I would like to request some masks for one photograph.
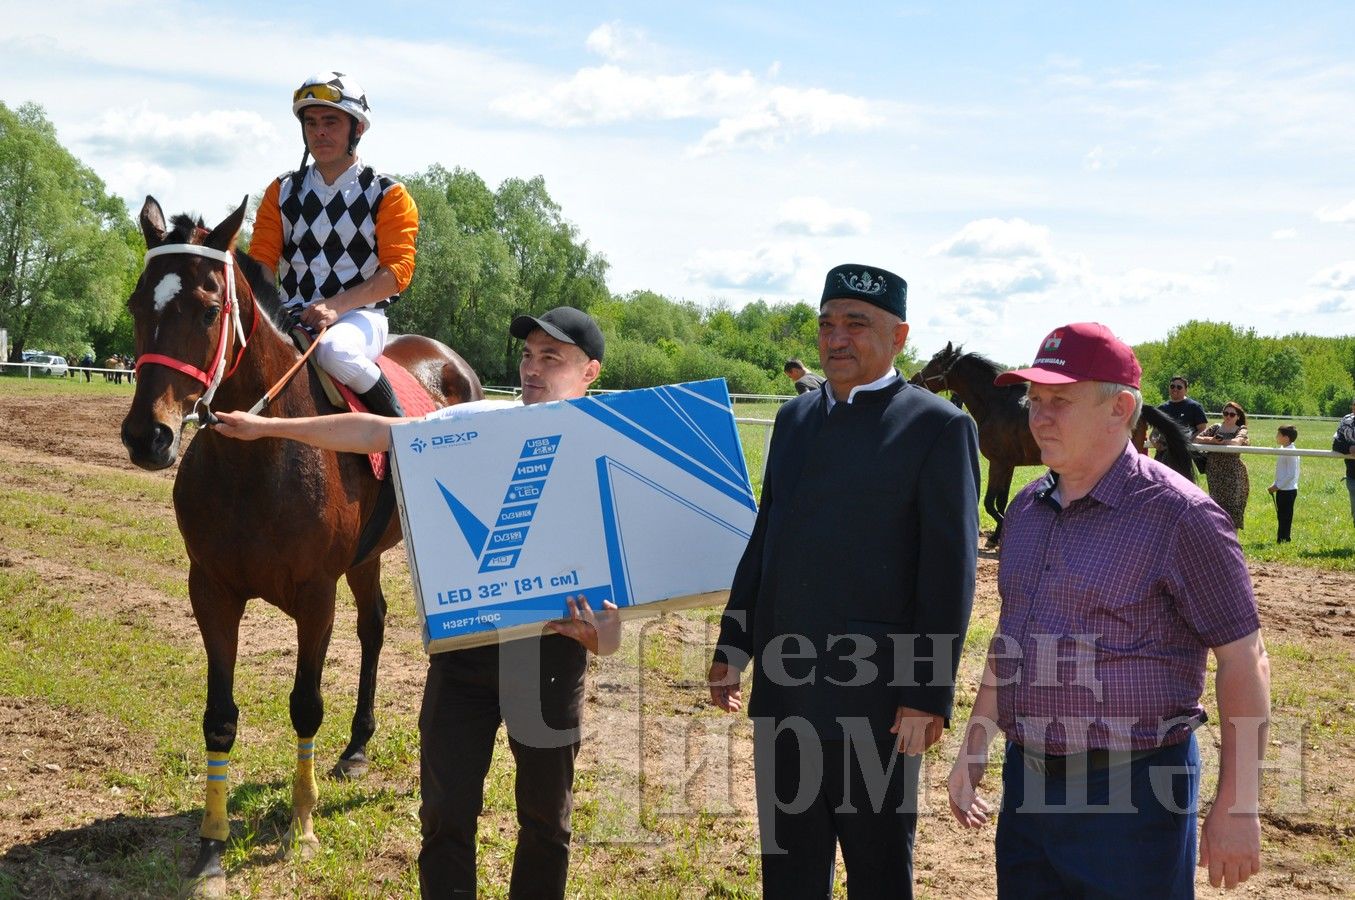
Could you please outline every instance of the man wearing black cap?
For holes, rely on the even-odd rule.
[[[615,651],[620,637],[619,621],[610,602],[596,616],[583,596],[568,599],[572,619],[546,625],[554,634],[432,655],[420,714],[422,845],[418,862],[423,897],[476,896],[476,827],[483,803],[483,789],[500,723],[505,723],[516,764],[515,791],[519,829],[509,896],[564,897],[571,835],[572,787],[588,650],[603,656]],[[588,314],[570,307],[557,307],[538,317],[518,316],[510,325],[510,334],[524,340],[520,366],[522,400],[480,400],[435,411],[426,418],[456,418],[484,410],[583,397],[598,375],[605,345],[600,329]],[[416,421],[352,413],[294,419],[267,418],[236,412],[219,414],[218,432],[241,439],[283,437],[342,452],[377,452],[390,449],[392,425]]]
[[[851,897],[911,897],[917,782],[922,753],[939,739],[952,711],[954,678],[972,604],[977,546],[978,442],[973,421],[948,402],[902,380],[892,363],[907,341],[904,279],[874,267],[844,264],[829,271],[822,296],[818,340],[825,385],[785,403],[776,417],[756,527],[735,575],[708,679],[712,702],[729,712],[741,708],[740,670],[755,659],[751,713],[765,897],[831,897],[837,844],[842,849]]]

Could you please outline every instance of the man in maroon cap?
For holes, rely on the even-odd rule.
[[[1008,508],[998,572],[1002,609],[966,735],[949,780],[950,809],[962,826],[977,827],[988,821],[992,806],[978,794],[992,736],[1000,729],[1007,741],[996,847],[998,896],[1191,897],[1194,892],[1199,756],[1193,731],[1207,719],[1201,702],[1209,649],[1217,659],[1216,688],[1222,745],[1217,793],[1198,839],[1199,863],[1215,886],[1233,887],[1259,870],[1258,774],[1269,712],[1269,671],[1249,576],[1230,519],[1208,496],[1170,469],[1134,451],[1129,437],[1142,409],[1139,364],[1131,349],[1098,323],[1075,323],[1050,332],[1031,367],[999,375],[997,385],[1029,382],[1029,424],[1050,472],[1023,490]]]

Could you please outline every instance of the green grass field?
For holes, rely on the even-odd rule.
[[[1275,458],[1248,456],[1245,461],[1251,485],[1244,530],[1238,534],[1248,559],[1338,570],[1355,570],[1355,527],[1352,523],[1348,494],[1343,482],[1344,462],[1335,458],[1306,458],[1301,461],[1301,476],[1291,543],[1284,545],[1275,544],[1277,521],[1273,502],[1267,490],[1274,477]],[[1249,431],[1253,446],[1275,446],[1274,433],[1279,424],[1292,423],[1299,429],[1298,448],[1328,450],[1335,425],[1332,420],[1300,419],[1285,420],[1251,420]],[[739,425],[746,458],[755,488],[760,487],[766,429],[763,425]],[[735,414],[741,418],[773,419],[778,403],[738,403]],[[1011,493],[1045,473],[1041,467],[1018,468]],[[980,511],[981,529],[991,530],[995,524],[987,512]],[[987,460],[981,462],[983,489],[987,483]],[[1207,489],[1207,480],[1202,476],[1196,480],[1202,489]]]
[[[63,812],[53,835],[0,849],[0,896],[174,896],[195,850],[204,774],[200,720],[204,691],[202,650],[189,618],[174,628],[159,608],[118,601],[130,593],[154,592],[168,599],[178,620],[187,619],[183,556],[165,479],[11,453],[0,491],[0,704],[26,704],[28,717],[51,717],[55,728],[115,749],[61,771],[59,792],[37,798],[24,784],[36,772],[12,737],[0,734],[0,816]],[[649,752],[667,740],[658,722],[702,729],[730,721],[704,704],[703,675],[715,610],[697,610],[628,625],[621,651],[590,667],[590,719],[601,731],[579,757],[571,897],[758,897],[757,831],[752,817],[683,808],[670,782],[610,757],[632,727]],[[242,731],[232,758],[228,865],[231,897],[415,897],[418,788],[417,679],[423,661],[407,568],[391,564],[383,577],[390,610],[383,672],[414,666],[415,682],[403,695],[387,681],[380,687],[371,776],[353,784],[323,779],[316,825],[323,850],[309,861],[275,859],[289,817],[293,743],[286,706],[293,655],[280,651],[243,656],[236,672]],[[1349,835],[1350,796],[1319,763],[1355,755],[1348,686],[1355,675],[1355,655],[1337,640],[1308,642],[1293,634],[1271,646],[1278,739],[1311,759],[1310,799],[1289,815],[1314,834],[1290,851],[1293,835],[1268,832],[1268,852],[1291,852],[1291,869],[1341,885],[1355,875],[1355,842]],[[1243,546],[1250,557],[1324,569],[1350,569],[1354,542],[1338,460],[1304,460],[1294,544],[1277,550],[1268,493],[1273,461],[1247,460],[1253,485]],[[487,788],[480,837],[482,896],[505,897],[515,830],[511,759],[502,734]],[[54,418],[69,404],[93,397],[131,397],[129,385],[0,377],[0,405],[6,396],[51,397]],[[325,769],[342,749],[353,707],[351,663],[326,673],[326,718],[316,755]],[[944,793],[934,789],[919,839],[919,859],[957,860],[956,840],[991,847],[991,832],[964,838],[946,824]],[[962,879],[943,864],[918,876],[919,897],[977,896],[991,893],[991,876],[981,863]],[[955,725],[963,725],[979,651],[997,624],[994,610],[981,610],[971,623]],[[750,472],[759,483],[765,428],[740,427]],[[352,642],[351,599],[341,585],[335,643]],[[247,613],[267,629],[291,629],[285,616],[260,602]],[[1301,447],[1325,447],[1330,425],[1299,422]],[[954,747],[949,738],[929,754],[933,783],[944,777]],[[740,417],[772,418],[775,404],[739,405]],[[45,564],[58,577],[38,578],[29,561]],[[1271,781],[1291,797],[1294,778]],[[735,755],[749,750],[745,735],[732,746]],[[1040,473],[1033,468],[1018,473],[1022,482]],[[81,601],[95,589],[108,595]],[[85,881],[61,881],[73,871]]]

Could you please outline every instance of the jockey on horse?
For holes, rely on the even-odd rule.
[[[256,216],[249,254],[279,276],[284,301],[312,331],[322,331],[314,355],[321,369],[356,393],[370,412],[387,416],[404,416],[404,411],[377,363],[389,333],[385,310],[408,285],[413,272],[418,221],[416,204],[402,184],[364,164],[356,155],[356,146],[371,124],[367,95],[352,77],[335,71],[309,77],[293,94],[292,112],[300,120],[305,148],[300,169],[278,177],[267,188]],[[315,161],[306,166],[307,154]]]

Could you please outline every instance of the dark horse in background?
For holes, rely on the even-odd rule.
[[[1041,464],[1040,450],[1030,430],[1027,409],[1023,403],[1027,389],[1025,383],[997,388],[992,381],[1006,369],[979,354],[962,352],[962,348],[949,343],[909,380],[934,392],[949,391],[961,400],[974,419],[978,432],[980,451],[990,462],[983,506],[997,524],[986,544],[991,548],[1000,544],[1003,521],[1015,468],[1019,466],[1037,466]],[[1156,408],[1145,404],[1133,437],[1135,447],[1144,452],[1147,426],[1159,431],[1166,448],[1161,461],[1194,482],[1188,435],[1176,422]]]
[[[190,875],[192,886],[209,892],[225,888],[220,858],[230,831],[226,808],[228,757],[236,735],[238,712],[232,693],[240,623],[248,599],[261,597],[296,620],[297,662],[289,714],[299,742],[292,819],[284,844],[307,852],[316,846],[311,817],[319,796],[313,770],[313,741],[323,718],[321,677],[334,620],[337,579],[345,576],[356,602],[361,658],[357,703],[348,744],[334,770],[339,777],[356,777],[366,771],[365,745],[375,730],[374,705],[377,665],[384,638],[386,605],[380,586],[380,553],[400,540],[399,517],[392,517],[372,550],[358,560],[359,534],[377,499],[379,485],[365,456],[327,452],[284,440],[234,441],[207,430],[199,431],[181,459],[173,491],[176,515],[189,557],[189,593],[207,656],[208,684],[203,726],[207,752],[207,795],[199,854]],[[224,409],[249,409],[300,357],[273,321],[281,316],[274,276],[233,246],[245,216],[244,204],[211,231],[187,216],[178,216],[168,228],[159,204],[148,196],[139,218],[148,249],[165,248],[148,262],[129,301],[141,374],[120,434],[133,463],[152,470],[171,466],[178,456],[181,426],[206,392],[217,356],[226,361],[213,404]],[[406,368],[440,406],[483,397],[480,381],[462,358],[436,340],[401,335],[386,346],[386,355]],[[289,417],[335,412],[309,367],[304,365],[272,403],[273,414]]]

